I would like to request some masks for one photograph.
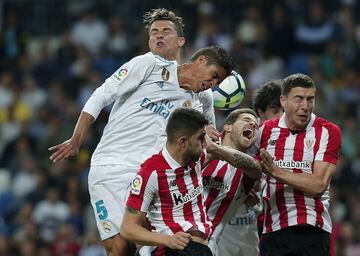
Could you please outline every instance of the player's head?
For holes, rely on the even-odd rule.
[[[315,83],[309,76],[303,74],[298,73],[289,76],[285,78],[282,87],[282,94],[280,98],[280,101],[285,113],[285,120],[288,128],[292,130],[297,131],[305,129],[310,120],[313,110],[315,103],[315,94],[316,90]]]
[[[205,138],[206,133],[205,126],[209,123],[203,114],[196,110],[189,108],[182,107],[175,110],[170,116],[167,124],[166,131],[168,143],[173,145],[177,145],[179,149],[179,154],[183,154],[183,158],[187,161],[197,160],[201,154],[205,145],[206,145]]]
[[[270,119],[277,117],[283,113],[282,107],[280,103],[281,89],[283,82],[282,78],[277,80],[270,81],[266,83],[256,91],[253,100],[253,107],[257,114],[261,118],[261,122]]]
[[[255,111],[249,108],[244,108],[240,109],[232,110],[225,120],[224,129],[224,142],[237,149],[242,151],[246,151],[249,148],[255,143],[257,136],[259,125]]]
[[[144,26],[148,29],[149,35],[149,47],[150,51],[156,54],[161,56],[166,59],[171,60],[178,60],[179,56],[180,49],[185,43],[185,39],[183,33],[183,29],[184,25],[181,17],[177,16],[171,11],[164,8],[157,8],[159,9],[154,9],[144,14],[143,21],[146,25]]]
[[[235,62],[233,58],[222,48],[217,46],[212,46],[208,47],[202,48],[193,54],[189,59],[189,66],[191,70],[191,83],[189,83],[189,88],[185,88],[195,92],[199,92],[216,86],[222,82],[231,72],[235,66]]]

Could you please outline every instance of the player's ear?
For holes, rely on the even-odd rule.
[[[179,47],[181,47],[185,44],[186,40],[185,37],[179,37],[178,39],[178,43]]]
[[[286,100],[286,96],[282,95],[280,95],[280,102],[282,107],[284,108],[285,106]]]
[[[259,109],[257,109],[258,116],[259,116],[261,120],[265,118],[264,117],[265,113]]]
[[[186,136],[182,136],[177,139],[178,143],[182,148],[185,147],[186,147],[187,143],[187,137]]]
[[[227,132],[231,132],[232,130],[232,125],[230,124],[225,124],[224,127],[224,131]]]
[[[201,63],[205,63],[205,65],[207,61],[207,57],[204,55],[200,55],[197,59],[198,62]]]

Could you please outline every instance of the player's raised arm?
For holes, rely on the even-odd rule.
[[[213,146],[209,149],[207,150],[210,152],[220,159],[225,161],[229,163],[235,167],[239,167],[243,168],[244,172],[245,173],[251,178],[255,179],[259,179],[261,176],[262,170],[261,172],[261,167],[258,161],[251,156],[245,153],[229,147],[213,144]]]
[[[66,159],[70,157],[75,156],[79,153],[79,148],[85,136],[87,131],[90,126],[95,120],[93,116],[83,111],[82,110],[79,117],[73,133],[72,137],[60,144],[50,147],[48,151],[53,151],[50,158],[53,162],[57,162],[63,159]]]

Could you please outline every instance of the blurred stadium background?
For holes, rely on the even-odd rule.
[[[307,73],[316,81],[318,89],[315,113],[339,124],[343,133],[342,151],[337,171],[331,185],[332,196],[331,209],[334,226],[335,249],[336,255],[360,256],[360,139],[360,57],[360,2],[353,0],[310,1],[294,0],[273,1],[259,0],[221,0],[213,1],[182,0],[167,1],[151,0],[0,0],[0,255],[68,255],[105,256],[99,241],[87,192],[87,177],[90,156],[97,143],[107,119],[108,110],[103,111],[88,136],[78,158],[53,165],[49,160],[48,147],[64,140],[70,136],[81,108],[94,89],[123,63],[133,56],[147,52],[147,36],[141,21],[144,12],[157,7],[165,7],[173,10],[184,18],[187,41],[183,51],[184,61],[195,49],[211,44],[218,44],[229,50],[237,60],[238,70],[247,84],[247,94],[240,106],[250,106],[253,91],[266,81],[297,72]],[[225,112],[217,111],[217,126],[221,128]]]

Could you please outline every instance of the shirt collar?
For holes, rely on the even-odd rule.
[[[165,146],[162,151],[162,154],[166,161],[169,165],[171,169],[175,170],[179,168],[183,168],[182,167],[179,163],[174,160],[168,151],[166,145]]]
[[[286,115],[285,111],[280,118],[278,126],[281,128],[285,128],[289,129],[288,128],[285,121],[285,113]],[[305,130],[308,130],[308,128],[312,127],[316,117],[317,116],[313,113],[311,113],[310,121],[309,122]]]

